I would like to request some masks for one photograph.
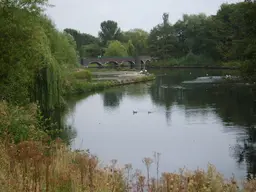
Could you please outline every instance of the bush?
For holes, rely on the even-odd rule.
[[[206,66],[213,65],[214,63],[214,61],[209,57],[207,57],[203,55],[196,55],[192,53],[187,54],[185,57],[183,57],[178,59],[178,64],[182,66]]]
[[[0,135],[1,139],[5,139],[7,135],[9,137],[8,138],[12,140],[16,143],[26,140],[36,140],[40,139],[44,136],[47,135],[43,132],[44,131],[39,129],[40,125],[38,117],[38,109],[37,105],[33,104],[28,105],[24,107],[16,106],[11,105],[4,101],[0,103]]]
[[[241,67],[243,62],[239,61],[228,61],[230,62],[225,62],[221,63],[222,66],[229,67]]]
[[[92,79],[92,75],[90,71],[88,70],[81,70],[73,73],[74,78],[79,79],[83,79],[89,81],[93,80]]]
[[[256,59],[251,61],[246,61],[241,64],[241,73],[242,77],[248,81],[252,81],[255,82],[256,80]]]
[[[151,63],[149,66],[158,67],[164,67],[181,66],[205,66],[216,65],[216,64],[211,58],[201,55],[195,55],[191,53],[190,53],[185,56],[186,57],[174,58],[170,58],[167,60],[163,60]]]

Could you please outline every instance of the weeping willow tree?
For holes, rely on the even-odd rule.
[[[15,104],[22,105],[32,102],[38,102],[44,114],[60,106],[61,102],[63,80],[67,76],[67,71],[76,66],[78,60],[74,40],[68,34],[58,31],[50,20],[42,12],[42,6],[47,4],[47,0],[36,0],[32,1],[26,0],[8,0],[1,2],[0,11],[0,92],[1,98]]]

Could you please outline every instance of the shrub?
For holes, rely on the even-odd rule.
[[[18,106],[14,106],[4,101],[0,103],[0,136],[3,139],[7,136],[16,143],[26,140],[36,140],[40,139],[44,136],[46,135],[43,131],[39,129],[40,125],[38,117],[38,109],[37,105],[33,104],[30,104],[26,106],[22,107]]]
[[[79,79],[85,79],[83,80],[91,81],[92,79],[92,75],[90,71],[88,70],[79,70],[81,71],[77,71],[73,73],[74,78]]]
[[[195,55],[191,53],[190,53],[186,55],[186,56],[178,58],[169,58],[168,60],[164,60],[151,63],[149,66],[158,67],[164,67],[181,66],[204,66],[217,65],[211,58],[201,55]]]
[[[228,61],[230,62],[226,62],[222,63],[222,66],[229,67],[241,67],[243,62],[239,61]]]
[[[242,77],[248,81],[251,81],[255,82],[256,80],[256,59],[251,61],[246,61],[242,63],[241,68],[241,73]]]

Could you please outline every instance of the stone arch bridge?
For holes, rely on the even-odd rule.
[[[92,58],[82,58],[81,61],[81,65],[86,66],[84,67],[89,67],[90,64],[96,64],[100,67],[103,67],[110,63],[114,64],[116,66],[120,66],[120,65],[125,63],[129,63],[131,69],[132,68],[141,69],[145,69],[147,64],[148,65],[151,62],[152,58],[153,57],[147,56],[140,56],[136,57],[110,57]]]

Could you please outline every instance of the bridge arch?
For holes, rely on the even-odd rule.
[[[92,67],[91,63],[92,64],[96,64],[100,67],[106,67],[108,66],[104,64],[112,63],[114,67],[120,66],[120,64],[125,62],[126,63],[130,65],[133,68],[139,69],[140,68],[144,69],[145,67],[146,61],[148,64],[148,62],[153,59],[149,56],[140,56],[134,57],[130,56],[128,57],[110,57],[92,58],[82,58],[81,61],[81,65],[87,66],[88,67]],[[126,64],[125,66],[127,66]]]
[[[115,67],[119,66],[119,63],[116,61],[108,61],[104,63],[104,65],[111,64],[112,64],[113,67]]]
[[[150,60],[146,60],[145,63],[146,66],[150,64],[151,61]]]
[[[133,61],[131,61],[127,60],[129,61],[124,61],[120,64],[122,65],[126,65],[124,64],[126,63],[129,65],[125,67],[128,67],[133,68],[135,66],[135,62]]]
[[[99,66],[97,67],[102,67],[102,63],[97,61],[92,61],[88,63],[88,66],[93,64],[97,64]]]

